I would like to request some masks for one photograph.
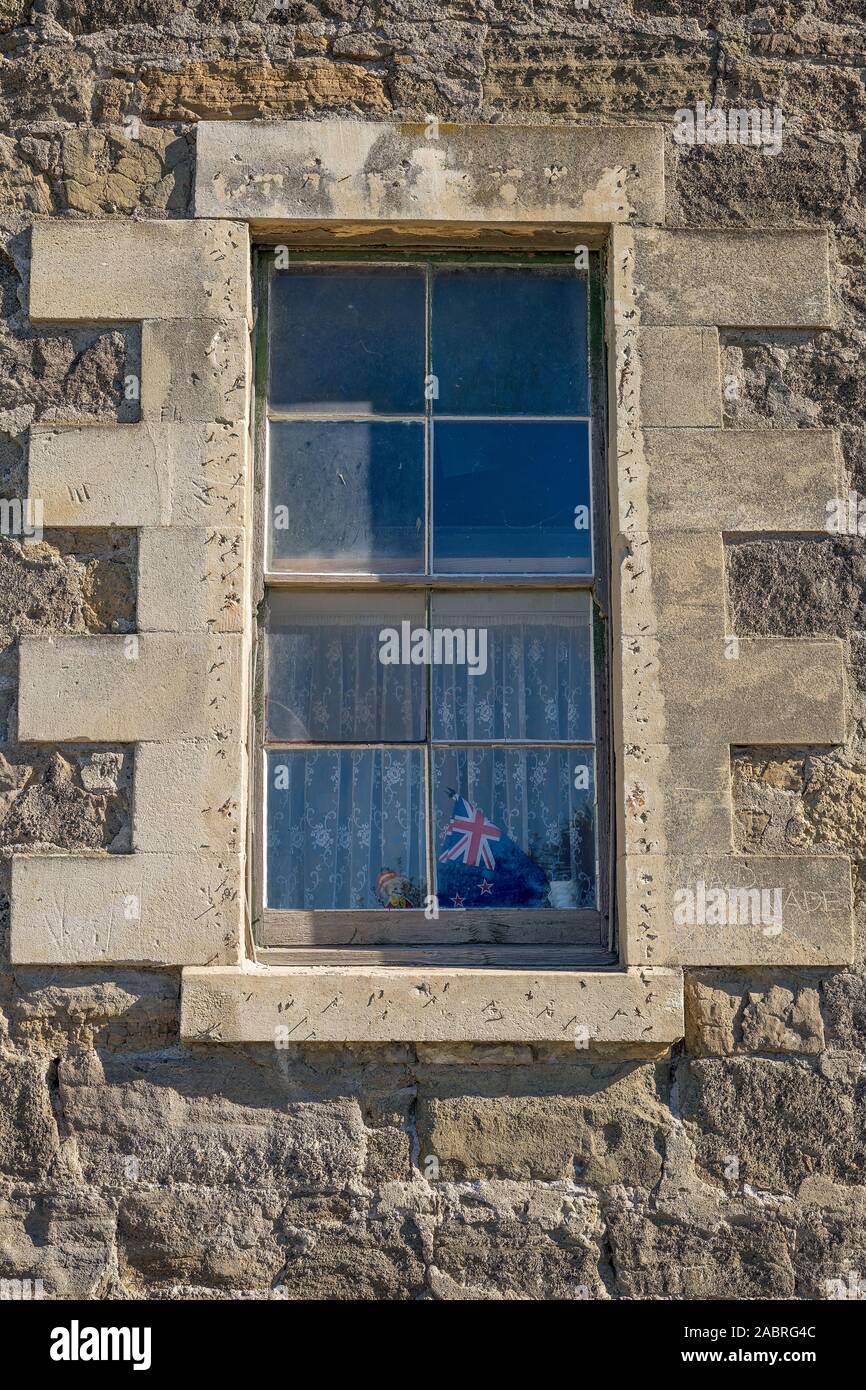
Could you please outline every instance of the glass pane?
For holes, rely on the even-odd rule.
[[[426,892],[425,823],[425,784],[422,750],[377,749],[363,750],[320,749],[309,751],[270,751],[267,755],[267,833],[266,906],[277,909],[355,909],[423,907]]]
[[[521,572],[591,574],[592,568],[589,431],[587,422],[436,422],[433,426],[433,565],[436,572]]]
[[[586,280],[571,268],[448,267],[434,270],[432,293],[432,371],[439,381],[434,409],[437,414],[515,415],[588,414]]]
[[[593,741],[592,632],[591,600],[588,593],[505,593],[442,593],[433,597],[432,737],[445,740]]]
[[[423,596],[390,594],[307,595],[273,592],[268,599],[266,733],[270,740],[378,742],[421,741],[426,731],[426,682],[422,666],[410,664],[410,641],[402,641],[405,626],[410,631],[425,624]]]
[[[433,750],[433,795],[437,893],[441,909],[513,908],[530,909],[596,908],[595,776],[592,749],[437,748]]]
[[[425,348],[425,288],[423,267],[307,266],[272,272],[269,309],[269,399],[272,410],[306,413],[329,412],[387,414],[423,413],[424,404]]]
[[[269,424],[271,569],[289,571],[364,571],[417,572],[424,568],[424,428],[422,423],[388,422],[299,422],[273,421]]]

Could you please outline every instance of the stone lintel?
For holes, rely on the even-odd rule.
[[[332,118],[294,121],[201,121],[197,128],[195,216],[292,221],[395,222],[405,219],[452,223],[579,223],[658,222],[664,217],[664,134],[660,125],[594,126],[414,124]]]

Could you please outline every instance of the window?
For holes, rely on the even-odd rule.
[[[600,329],[600,275],[560,255],[480,256],[292,252],[282,267],[272,253],[260,254],[257,348],[257,412],[263,600],[257,647],[256,901],[259,943],[293,947],[396,948],[395,961],[426,947],[483,947],[485,959],[505,962],[538,946],[608,952],[610,944],[607,550]]]

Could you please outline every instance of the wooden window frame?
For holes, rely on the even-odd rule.
[[[253,698],[250,705],[251,798],[248,888],[255,946],[272,963],[361,965],[554,966],[565,969],[614,966],[617,960],[615,845],[613,763],[609,482],[607,474],[607,397],[604,290],[606,270],[604,249],[590,252],[587,274],[588,357],[593,573],[588,575],[389,574],[293,573],[267,570],[268,417],[269,282],[275,255],[273,247],[254,248],[254,502],[253,575],[255,624],[253,640]],[[592,599],[594,672],[596,815],[599,909],[517,909],[452,911],[429,922],[421,909],[345,909],[334,911],[266,908],[263,901],[266,846],[264,763],[268,743],[264,726],[265,646],[268,589],[311,593],[381,591],[425,594],[450,590],[587,591]],[[393,247],[336,250],[291,245],[291,263],[360,264],[574,265],[574,254],[560,251],[439,249]],[[529,740],[525,742],[493,741],[492,746],[557,746],[557,741]]]

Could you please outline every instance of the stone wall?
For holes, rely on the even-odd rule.
[[[673,1055],[531,1047],[181,1047],[177,973],[3,967],[0,984],[0,1278],[41,1279],[52,1296],[475,1298],[826,1297],[826,1280],[866,1271],[866,1183],[862,1067],[866,1041],[866,984],[863,966],[866,804],[866,561],[860,537],[743,541],[727,548],[732,630],[741,635],[839,635],[848,649],[849,744],[839,748],[745,748],[733,750],[737,847],[764,853],[850,853],[855,873],[858,959],[848,972],[697,970],[687,976],[687,1037]],[[33,422],[136,419],[123,382],[139,369],[136,331],[34,328],[26,315],[31,216],[189,216],[196,120],[333,114],[494,121],[647,120],[669,124],[676,108],[701,100],[723,106],[780,105],[786,122],[782,151],[667,144],[668,225],[683,227],[830,227],[836,331],[722,334],[727,423],[742,428],[838,428],[851,487],[866,494],[864,186],[860,155],[866,10],[860,0],[767,6],[670,0],[610,4],[506,0],[330,0],[269,6],[268,0],[153,0],[119,6],[114,0],[0,0],[0,295],[0,498],[26,497],[25,433]],[[21,634],[130,632],[136,625],[135,533],[47,531],[38,545],[0,536],[0,840],[4,856],[27,849],[125,853],[130,847],[130,748],[20,746],[15,740],[16,643]]]

